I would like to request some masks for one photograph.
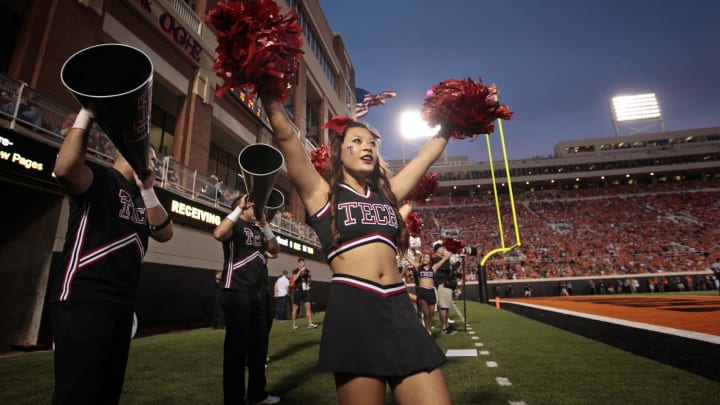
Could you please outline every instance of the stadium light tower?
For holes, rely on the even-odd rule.
[[[401,116],[401,132],[403,137],[402,148],[402,155],[403,165],[405,165],[407,160],[406,152],[412,156],[418,152],[420,148],[426,139],[435,135],[439,132],[441,126],[429,127],[418,111],[409,111],[403,113]],[[408,145],[409,150],[406,150],[406,142]],[[447,159],[446,155],[444,155],[446,161]]]
[[[613,124],[616,136],[621,135],[621,127],[630,131],[629,135],[640,133],[651,133],[656,125],[660,124],[661,132],[665,132],[665,125],[663,116],[658,102],[654,92],[645,94],[620,96],[613,97],[610,102],[610,107]]]

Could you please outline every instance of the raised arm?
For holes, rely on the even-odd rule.
[[[401,218],[405,221],[407,221],[408,216],[409,216],[413,209],[413,207],[411,203],[406,203],[401,206],[400,207],[398,211],[399,211]]]
[[[150,165],[148,166],[149,174],[143,181],[134,173],[133,173],[136,184],[140,190],[141,194],[146,206],[146,214],[151,236],[155,240],[159,242],[166,242],[172,239],[174,233],[172,220],[164,207],[157,199],[153,187],[155,177],[153,167]]]
[[[221,223],[214,228],[213,235],[215,239],[222,242],[228,240],[232,236],[234,224],[236,223],[243,211],[253,205],[247,201],[248,194],[244,194],[238,201],[232,212],[223,219],[222,219]]]
[[[261,220],[255,223],[260,229],[263,235],[264,239],[264,245],[266,252],[266,256],[269,258],[276,258],[280,251],[279,244],[276,237],[270,228],[268,223],[266,221],[265,216],[263,213]]]
[[[274,138],[284,156],[289,176],[292,182],[308,212],[313,213],[321,209],[327,201],[329,187],[326,181],[315,169],[310,160],[309,155],[299,139],[299,130],[289,119],[283,105],[278,101],[263,97],[262,101],[274,132]]]
[[[420,263],[418,262],[412,257],[406,253],[405,255],[405,259],[416,269],[418,269],[420,265]]]
[[[451,254],[446,248],[443,256],[440,261],[439,261],[432,266],[433,271],[437,271],[451,256]]]
[[[410,193],[430,167],[440,156],[448,144],[448,135],[439,134],[433,137],[425,143],[415,158],[414,158],[390,180],[391,189],[400,202]]]
[[[89,188],[93,181],[94,177],[92,170],[86,164],[86,153],[89,131],[92,126],[93,121],[93,114],[87,110],[82,109],[78,115],[75,122],[65,138],[62,144],[56,160],[53,172],[57,180],[69,194],[76,195],[83,194]]]

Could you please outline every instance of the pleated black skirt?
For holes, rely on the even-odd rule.
[[[398,378],[407,376],[423,371],[430,371],[444,364],[448,360],[430,335],[429,336],[417,318],[417,312],[408,295],[406,287],[401,283],[384,286],[377,283],[356,277],[338,274],[333,276],[326,315],[324,320],[319,359],[319,370],[324,371],[390,378]]]

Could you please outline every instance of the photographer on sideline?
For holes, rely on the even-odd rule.
[[[458,333],[449,324],[449,310],[453,303],[453,292],[457,286],[457,282],[454,277],[452,268],[448,260],[444,262],[436,271],[436,276],[435,284],[437,287],[439,314],[441,322],[441,328],[442,334],[452,335]],[[448,250],[442,245],[442,241],[435,241],[432,246],[436,256],[433,260],[433,263],[439,262]]]
[[[292,274],[292,285],[294,286],[293,303],[292,318],[293,330],[298,329],[296,322],[297,317],[300,304],[304,304],[306,316],[308,323],[308,328],[313,329],[318,327],[318,325],[312,322],[312,313],[310,291],[312,279],[309,269],[305,267],[305,258],[298,258],[298,268],[294,269]]]

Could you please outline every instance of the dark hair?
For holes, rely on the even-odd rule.
[[[331,244],[337,246],[340,236],[337,224],[337,200],[341,182],[343,181],[343,174],[341,156],[341,149],[344,138],[350,128],[358,127],[366,129],[375,135],[374,130],[364,123],[360,122],[352,122],[345,129],[342,136],[333,136],[330,145],[330,156],[326,170],[329,187],[330,210],[331,212]],[[390,189],[389,177],[391,172],[387,164],[378,153],[378,161],[369,177],[365,180],[372,191],[381,193],[389,202],[395,212],[398,224],[399,234],[397,245],[398,250],[403,254],[406,252],[409,246],[409,234],[406,225],[399,212],[397,199]]]
[[[297,262],[302,262],[300,261],[304,262],[305,260],[305,259],[301,257],[297,259]]]

